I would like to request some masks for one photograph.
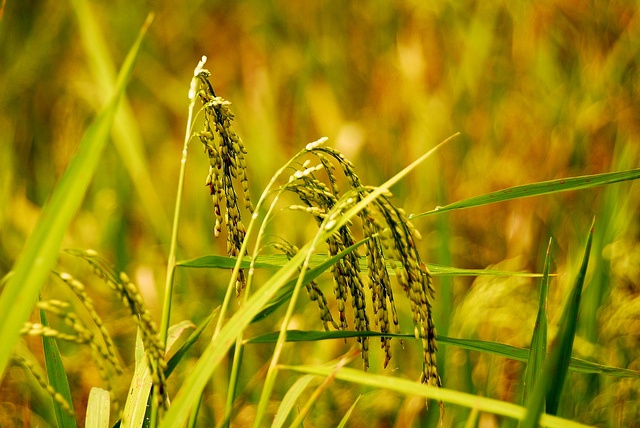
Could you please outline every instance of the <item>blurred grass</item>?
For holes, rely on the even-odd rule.
[[[463,136],[392,189],[399,204],[416,214],[466,198],[532,182],[640,168],[640,78],[640,23],[637,1],[583,2],[564,0],[541,2],[369,2],[307,1],[294,8],[286,1],[139,2],[95,1],[90,4],[114,64],[120,64],[148,11],[157,13],[129,86],[130,119],[135,121],[142,152],[153,187],[146,190],[128,176],[120,152],[108,147],[82,208],[65,237],[64,246],[96,249],[134,276],[157,318],[168,247],[162,239],[163,215],[142,199],[155,195],[166,213],[173,205],[192,69],[203,54],[207,55],[217,93],[233,102],[237,131],[248,147],[249,178],[255,198],[276,169],[307,143],[324,135],[353,161],[364,183],[380,184],[445,137],[459,130]],[[619,328],[639,316],[625,301],[635,302],[640,292],[632,256],[640,238],[640,184],[634,181],[599,188],[514,201],[414,220],[422,234],[421,251],[425,261],[467,269],[497,265],[540,272],[539,255],[551,235],[554,239],[554,270],[563,275],[551,280],[548,313],[551,328],[580,262],[582,235],[596,215],[592,262],[586,281],[575,356],[637,370],[637,334],[620,338],[610,320],[597,314],[615,313]],[[0,275],[4,275],[14,263],[94,111],[106,95],[82,40],[76,15],[66,4],[49,0],[7,1],[0,23],[0,84]],[[467,278],[436,278],[436,327],[451,336],[456,311],[488,296],[478,291],[504,296],[479,314],[465,337],[489,339],[499,336],[528,347],[535,307],[534,281],[512,279],[488,283]],[[559,413],[582,422],[615,426],[618,421],[634,421],[634,384],[579,373],[567,380],[575,382],[575,396],[563,403]],[[190,155],[178,257],[182,259],[225,253],[224,240],[213,240],[212,208],[204,182],[208,160]],[[512,396],[522,367],[451,349],[440,357],[446,386],[499,398]],[[173,320],[191,319],[198,324],[222,299],[229,272],[188,270],[177,275]],[[361,392],[337,390],[322,397],[323,416],[312,412],[306,420],[337,424]],[[402,404],[362,408],[362,399],[349,422],[355,426],[393,424]],[[334,358],[345,349],[332,341],[305,344],[291,353],[304,365],[319,355]],[[416,379],[420,353],[408,342],[404,351],[398,346],[392,363],[406,378]],[[6,378],[0,387],[0,415],[9,407],[24,408],[24,398]],[[286,222],[272,222],[269,231],[305,243],[310,229]],[[222,415],[225,400],[214,393],[206,396],[202,418]],[[136,331],[116,318],[110,326],[127,350]],[[260,389],[256,389],[238,412],[237,423],[251,419]],[[248,367],[260,367],[270,351],[266,347],[244,357]],[[100,290],[91,290],[106,314],[116,305]],[[306,329],[318,329],[320,322],[301,313],[296,321]],[[70,371],[77,388],[89,392],[89,378]],[[510,300],[523,293],[533,298],[518,306]],[[400,308],[401,324],[410,325],[408,308]],[[378,370],[382,362],[372,353],[372,370]],[[245,385],[253,374],[248,368],[240,380]],[[300,304],[299,308],[314,314],[315,307]],[[277,392],[283,396],[294,377]],[[133,355],[122,355],[132,367]]]

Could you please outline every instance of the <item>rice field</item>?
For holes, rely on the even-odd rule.
[[[25,1],[0,3],[0,341],[0,426],[303,426],[394,427],[639,426],[640,214],[640,21],[637,2],[510,2],[324,1],[154,2]]]

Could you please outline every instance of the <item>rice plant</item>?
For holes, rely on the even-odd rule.
[[[447,192],[445,180],[434,179],[457,144],[467,146],[480,135],[466,129],[427,151],[422,146],[387,154],[388,166],[402,165],[386,181],[371,177],[371,165],[333,133],[314,141],[296,138],[287,161],[276,164],[265,139],[255,139],[255,128],[269,134],[263,117],[248,115],[246,105],[220,97],[230,92],[200,61],[192,76],[181,158],[171,157],[178,175],[172,226],[164,217],[164,182],[149,172],[134,132],[130,106],[116,113],[149,21],[125,61],[115,85],[96,33],[97,21],[83,1],[73,1],[95,73],[114,94],[86,130],[79,149],[42,212],[40,220],[0,287],[0,381],[0,424],[118,426],[485,426],[634,426],[638,418],[635,326],[637,285],[633,219],[638,170],[622,134],[609,172],[583,174],[553,169],[552,179],[520,180],[488,193],[468,183],[469,165],[459,165],[470,193]],[[100,162],[112,155],[105,143],[113,125],[116,150],[134,181],[142,211],[152,214],[157,243],[143,242],[144,254],[160,253],[164,264],[163,290],[123,254],[64,248],[91,184],[101,182]],[[607,193],[587,205],[597,215],[591,226],[578,220],[568,226],[576,201],[568,197],[557,221],[539,234],[555,237],[549,245],[520,236],[513,237],[539,257],[541,263],[512,258],[487,267],[458,269],[461,251],[452,231],[454,214],[475,212],[485,246],[463,245],[462,254],[494,252],[492,216],[512,211],[514,224],[519,220],[518,208],[565,194],[600,195],[602,187]],[[463,75],[487,58],[490,39],[481,9],[468,21],[475,33],[474,44],[461,55]],[[401,68],[415,59],[413,35],[398,36]],[[431,209],[430,191],[411,187],[442,188],[441,206]],[[404,100],[419,117],[426,105],[417,94]],[[479,156],[477,162],[500,173],[498,159]],[[495,31],[502,31],[504,16],[519,16],[516,10],[501,10]],[[207,213],[205,226],[194,220],[193,206]],[[455,97],[475,96],[470,88],[456,87]],[[630,37],[610,54],[622,58]],[[371,132],[387,132],[385,123],[374,123]],[[287,106],[276,103],[275,111],[286,116]],[[569,255],[567,263],[558,263],[558,252]],[[322,98],[324,87],[310,84]],[[209,244],[204,252],[194,236]],[[469,158],[480,154],[483,150],[470,149]],[[573,228],[569,234],[557,233],[560,228]],[[269,179],[263,173],[279,168]]]

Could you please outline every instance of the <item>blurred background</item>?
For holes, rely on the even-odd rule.
[[[64,247],[93,248],[136,280],[158,319],[188,105],[187,93],[194,67],[205,54],[216,94],[232,102],[236,130],[245,142],[252,198],[256,201],[273,172],[308,143],[323,136],[353,162],[364,184],[379,185],[449,135],[462,133],[393,189],[395,202],[414,215],[471,196],[531,182],[640,167],[640,21],[637,1],[396,1],[202,1],[170,2],[6,0],[0,28],[0,274],[8,273],[91,119],[108,97],[111,82],[149,12],[156,16],[145,39],[113,137],[83,207],[68,232]],[[628,182],[601,188],[532,198],[417,219],[415,224],[422,234],[421,255],[428,262],[468,268],[496,267],[506,270],[541,271],[548,240],[553,237],[553,270],[562,275],[552,282],[550,312],[556,315],[573,280],[590,222],[596,215],[596,237],[575,355],[606,364],[638,369],[636,325],[640,318],[640,288],[639,184]],[[536,311],[539,280],[505,278],[436,277],[436,325],[441,335],[497,341],[527,348]],[[338,384],[318,404],[307,426],[334,426],[358,394],[369,394],[355,409],[352,426],[420,426],[438,412],[425,412],[420,400]],[[209,163],[196,139],[190,144],[185,193],[179,236],[179,259],[226,253],[224,239],[213,238],[213,211],[205,180]],[[444,386],[519,403],[521,364],[440,346]],[[573,374],[573,398],[565,400],[563,414],[584,422],[629,427],[638,420],[638,384]],[[230,274],[225,271],[178,271],[173,320],[200,321],[220,303]],[[105,286],[93,280],[92,297],[114,312],[103,314],[118,341],[124,362],[131,364],[135,328]],[[272,349],[261,345],[249,352],[236,425],[250,420],[260,387],[254,378]],[[292,362],[325,362],[349,349],[341,342],[292,346]],[[21,388],[21,369],[13,368],[3,382],[0,414],[29,402]],[[73,368],[88,352],[66,347],[80,408],[91,385],[100,382],[95,373]],[[413,343],[403,351],[398,347],[391,365],[401,369],[393,374],[417,380],[421,354]],[[302,220],[273,223],[270,232],[299,243],[312,236],[314,224]],[[225,379],[219,396],[213,386],[201,415],[204,421],[220,418]],[[321,329],[320,321],[304,314],[317,308],[302,303],[297,328]],[[60,264],[80,277],[88,272],[78,261],[62,255]],[[467,413],[454,409],[447,413],[448,427],[466,422]],[[372,371],[381,370],[381,355],[372,342]],[[489,427],[510,423],[490,416],[480,420]],[[54,281],[44,294],[69,293]],[[260,326],[268,332],[278,324]],[[322,283],[330,296],[331,283]],[[126,391],[126,375],[119,390]]]

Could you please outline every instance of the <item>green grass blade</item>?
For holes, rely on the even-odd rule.
[[[121,100],[121,106],[116,114],[112,132],[114,145],[131,179],[143,208],[159,239],[164,243],[169,242],[170,230],[170,224],[165,210],[161,202],[150,174],[145,157],[145,151],[141,132],[133,110],[126,96]],[[94,80],[107,94],[113,91],[115,79],[115,66],[108,48],[108,44],[101,29],[96,15],[91,9],[89,0],[72,0],[71,4],[76,15],[82,44],[89,59],[88,64]]]
[[[281,365],[278,369],[292,371],[326,377],[334,375],[336,379],[373,388],[390,390],[402,394],[419,396],[471,408],[477,408],[478,410],[521,420],[525,415],[525,408],[511,403],[474,395],[444,388],[439,388],[417,383],[410,380],[374,374],[351,368],[343,368],[336,372],[333,368],[320,366],[295,366]],[[587,426],[573,421],[543,414],[540,422],[547,427],[560,428],[586,428]]]
[[[556,348],[551,351],[559,354],[558,361],[552,372],[545,373],[552,378],[551,389],[548,393],[546,400],[547,412],[551,414],[557,414],[561,395],[568,367],[572,352],[573,344],[577,327],[581,297],[589,260],[591,247],[592,246],[594,219],[591,226],[587,241],[582,263],[576,281],[560,319],[557,338],[551,346]]]
[[[129,391],[123,412],[120,426],[123,428],[136,427],[141,427],[143,423],[146,411],[152,384],[151,376],[145,356],[140,330],[139,328],[136,336],[135,353],[135,367]]]
[[[625,171],[599,174],[553,180],[512,187],[495,192],[466,199],[419,214],[410,216],[411,219],[419,218],[431,214],[480,206],[505,201],[553,193],[585,189],[624,181],[633,180],[640,178],[640,169],[634,169]]]
[[[529,350],[495,342],[491,342],[472,339],[459,339],[438,335],[438,344],[455,346],[463,349],[490,354],[522,362],[527,362],[529,357]],[[393,337],[405,340],[415,340],[414,334],[405,334],[383,333],[372,331],[351,331],[347,330],[333,331],[311,331],[287,330],[287,342],[303,342],[325,340],[333,340],[351,338],[363,336],[370,337]],[[639,371],[603,365],[577,358],[571,357],[569,368],[574,372],[601,374],[614,377],[640,378]],[[275,343],[280,332],[273,332],[246,339],[243,343]]]
[[[347,411],[340,422],[337,426],[337,428],[343,428],[347,426],[347,422],[348,422],[354,409],[362,396],[360,395],[354,402]]]
[[[142,427],[149,408],[149,402],[152,383],[152,377],[144,350],[139,328],[136,339],[135,354],[135,369],[124,410],[121,423],[121,427],[125,428],[130,427]],[[167,341],[167,352],[171,351],[176,341],[186,329],[194,327],[190,321],[183,321],[170,327],[168,332]]]
[[[283,427],[298,399],[313,380],[316,377],[309,374],[298,379],[285,395],[276,413],[276,415],[271,428],[279,428]]]
[[[534,390],[527,408],[527,415],[521,428],[536,428],[546,403],[546,412],[550,414],[556,414],[558,409],[562,391],[570,360],[577,326],[579,308],[582,290],[588,265],[593,235],[593,221],[592,223],[585,248],[582,264],[575,283],[567,300],[560,318],[558,332],[552,343],[550,352],[543,365],[541,376]]]
[[[43,336],[42,338],[44,355],[48,381],[54,389],[66,402],[70,407],[71,413],[75,413],[73,410],[73,404],[67,376],[61,358],[55,337],[51,337]],[[54,408],[58,427],[65,428],[72,428],[77,427],[75,417],[63,408],[60,402],[53,400]],[[49,326],[48,319],[45,310],[40,310],[40,315],[41,321],[44,326]]]
[[[0,380],[4,373],[12,351],[18,341],[20,329],[32,310],[40,290],[57,259],[61,243],[68,226],[81,204],[87,189],[100,161],[102,152],[106,144],[117,107],[131,73],[144,35],[151,21],[150,17],[145,23],[136,41],[130,51],[119,74],[116,91],[85,132],[77,152],[45,207],[33,233],[28,240],[14,267],[14,273],[0,294],[0,336],[4,342],[0,350]]]
[[[426,264],[433,276],[505,276],[528,277],[542,277],[541,273],[535,273],[489,269],[470,269],[458,268],[433,264]],[[179,261],[176,266],[187,268],[210,268],[233,269],[237,260],[231,257],[215,255],[207,255],[200,257],[183,261]],[[278,269],[285,265],[288,260],[287,256],[283,254],[259,255],[255,262],[254,268]],[[315,267],[326,261],[327,256],[322,254],[315,254],[310,257],[310,267]],[[361,256],[359,260],[361,272],[366,272],[368,269],[367,261],[365,256]],[[251,257],[247,256],[242,259],[240,267],[247,270],[250,267]],[[395,271],[390,263],[391,262],[387,262],[387,268],[391,276],[395,275]],[[361,241],[355,245],[361,245],[365,241]]]
[[[310,411],[313,405],[318,399],[323,392],[335,378],[333,374],[352,361],[361,353],[357,350],[353,350],[342,357],[332,369],[332,374],[326,377],[320,385],[316,389],[307,400],[307,401],[300,411],[291,425],[292,428],[303,426],[304,420]]]
[[[211,321],[217,314],[219,310],[219,306],[199,325],[185,341],[167,363],[167,368],[164,375],[168,378],[187,352],[200,336],[204,330]],[[169,332],[171,335],[171,328]]]
[[[85,427],[90,428],[109,428],[110,408],[110,396],[108,391],[100,388],[92,387],[89,396],[87,407],[85,422]]]
[[[546,355],[547,339],[547,315],[546,311],[547,305],[547,299],[549,284],[550,256],[550,252],[552,240],[550,238],[544,264],[543,276],[541,284],[540,297],[538,312],[532,338],[528,362],[527,363],[524,394],[525,402],[532,395],[535,384],[540,375],[544,359]]]
[[[236,338],[251,322],[255,317],[274,296],[277,292],[298,269],[309,251],[310,244],[307,244],[284,266],[269,279],[256,293],[252,295],[228,321],[220,331],[215,341],[211,342],[204,351],[191,372],[184,381],[173,402],[159,426],[168,428],[182,425],[188,417],[189,410],[197,404],[203,390],[214,371],[226,356],[228,351],[235,342]]]

